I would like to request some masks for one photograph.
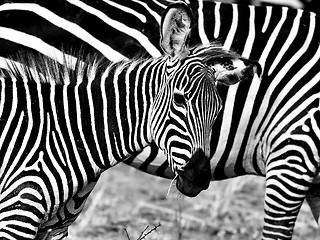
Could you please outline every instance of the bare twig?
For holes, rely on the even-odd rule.
[[[124,228],[124,230],[126,234],[128,240],[130,240],[130,237],[128,233],[126,228]]]
[[[144,229],[140,235],[137,240],[142,240],[146,238],[146,236],[147,236],[154,231],[157,231],[157,228],[161,226],[161,223],[160,225],[159,221],[157,225],[154,225],[154,227],[148,231],[146,230],[150,227],[148,226]]]
[[[161,225],[159,222],[156,226],[155,224],[154,227],[149,230],[148,231],[149,226],[146,226],[144,230],[141,233],[137,240],[142,240],[146,239],[147,236],[154,231],[158,232],[157,231],[157,228],[161,226]],[[124,230],[126,234],[128,240],[130,240],[129,234],[128,233],[125,227]]]

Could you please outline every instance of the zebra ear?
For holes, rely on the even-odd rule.
[[[213,62],[211,66],[215,71],[216,81],[225,85],[232,85],[244,80],[247,81],[251,81],[256,73],[260,77],[262,70],[260,64],[256,61],[246,59],[238,58],[223,58]]]
[[[167,8],[162,16],[161,22],[161,26],[160,30],[161,36],[160,44],[164,52],[173,57],[178,57],[183,60],[189,53],[189,49],[187,45],[188,43],[188,36],[189,36],[192,24],[192,18],[193,18],[191,9],[183,2],[172,4]]]

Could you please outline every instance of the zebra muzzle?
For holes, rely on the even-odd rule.
[[[176,185],[178,190],[183,194],[189,197],[194,197],[198,195],[201,191],[207,189],[211,180],[211,175],[210,160],[205,154],[203,150],[199,149],[194,154],[190,160],[186,165],[183,170],[178,171],[178,177]]]

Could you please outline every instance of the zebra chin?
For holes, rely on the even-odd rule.
[[[204,151],[199,148],[193,155],[190,160],[183,169],[178,171],[178,176],[176,184],[177,189],[183,194],[189,197],[194,197],[198,195],[202,190],[206,190],[209,186],[211,180],[211,176],[210,159],[206,157]]]

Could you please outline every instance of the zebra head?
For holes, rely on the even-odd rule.
[[[171,167],[177,177],[177,189],[187,196],[195,196],[203,190],[208,188],[211,178],[210,159],[210,143],[212,126],[222,106],[216,87],[217,81],[229,85],[234,84],[244,78],[252,79],[257,67],[252,61],[246,60],[235,54],[214,45],[201,46],[189,49],[187,41],[191,29],[192,21],[191,10],[183,3],[176,3],[169,6],[166,10],[161,23],[161,47],[169,55],[164,84],[159,87],[159,92],[154,101],[151,119],[151,131],[155,142],[165,153]]]

